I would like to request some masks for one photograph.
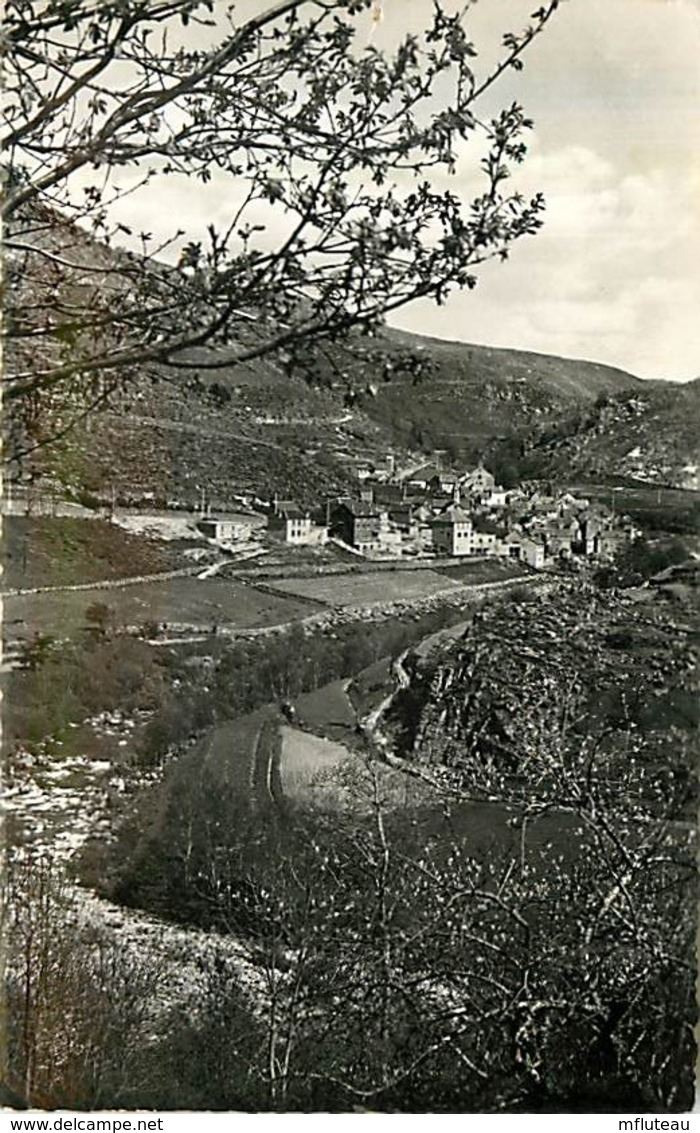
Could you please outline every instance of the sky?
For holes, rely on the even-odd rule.
[[[484,266],[475,292],[454,293],[441,309],[424,300],[392,316],[393,325],[432,336],[583,358],[617,366],[643,377],[681,381],[700,376],[700,159],[697,146],[700,111],[700,0],[565,0],[544,33],[528,48],[523,72],[510,71],[492,92],[492,111],[516,98],[535,121],[527,158],[512,185],[528,196],[542,190],[547,202],[544,228],[534,237],[518,241],[508,262]],[[203,226],[219,209],[200,185],[165,180],[154,197],[128,198],[126,219],[156,232],[184,216]],[[465,25],[487,62],[494,54],[503,32],[523,29],[536,0],[482,0],[471,7]],[[381,0],[382,21],[375,25],[366,14],[368,36],[377,47],[391,50],[408,29],[416,29],[430,17],[431,0]],[[474,162],[465,151],[448,186],[468,201],[474,192]],[[242,14],[269,7],[269,0],[239,0]],[[456,9],[458,0],[446,0],[445,7]]]
[[[545,226],[537,236],[517,243],[508,262],[483,269],[476,292],[454,295],[443,309],[424,305],[401,313],[395,324],[430,335],[585,358],[615,365],[644,377],[682,380],[700,376],[700,158],[698,154],[700,111],[700,4],[695,0],[566,0],[544,33],[531,45],[524,70],[497,89],[503,103],[511,93],[536,121],[527,159],[516,180],[524,193],[543,190],[547,201]],[[511,0],[482,0],[472,20],[474,39],[493,40],[496,25],[518,30],[533,7]],[[381,33],[389,38],[408,10],[418,19],[424,0],[385,0]],[[455,179],[467,189],[470,176],[465,162]]]

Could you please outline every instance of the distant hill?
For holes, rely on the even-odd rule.
[[[416,380],[408,371],[395,370],[359,398],[360,407],[401,442],[425,450],[444,448],[449,458],[471,463],[480,458],[499,466],[512,461],[519,452],[523,438],[546,423],[591,406],[598,397],[641,388],[641,380],[621,370],[599,364],[527,352],[438,340],[393,330],[384,335],[380,345],[388,357],[413,354],[424,361],[424,374]]]
[[[691,486],[683,469],[693,462],[700,382],[684,386],[645,382],[615,369],[581,361],[430,339],[389,331],[374,339],[355,338],[349,347],[329,347],[304,375],[289,375],[273,360],[259,360],[245,367],[199,370],[205,351],[192,358],[191,368],[171,376],[156,368],[139,375],[110,406],[69,437],[58,463],[60,473],[95,494],[116,493],[134,499],[149,492],[158,499],[191,504],[204,486],[217,507],[232,504],[239,496],[266,498],[276,493],[310,504],[325,496],[353,489],[357,464],[392,451],[403,457],[442,450],[447,463],[472,464],[482,458],[506,484],[528,475],[552,477],[626,475],[658,482]],[[424,370],[417,378],[409,368],[416,357]],[[335,350],[340,365],[328,363]]]
[[[588,413],[564,416],[535,439],[527,455],[526,463],[531,474],[548,476],[573,475],[596,479],[605,476],[631,477],[649,482],[696,489],[700,488],[698,469],[700,465],[700,379],[684,384],[645,382],[634,389],[599,397]]]
[[[304,503],[354,488],[356,465],[394,450],[400,456],[443,450],[447,461],[468,465],[482,458],[505,480],[517,481],[524,440],[575,415],[590,412],[597,398],[642,387],[640,380],[608,367],[539,355],[426,339],[389,330],[375,338],[353,337],[348,345],[330,345],[310,355],[305,373],[289,375],[274,359],[261,360],[248,365],[209,370],[201,364],[211,360],[211,351],[190,355],[191,368],[171,376],[156,368],[141,376],[72,439],[73,463],[78,480],[97,495],[113,490],[132,499],[147,490],[161,500],[193,502],[205,486],[216,506],[225,506],[241,496],[292,496]],[[410,368],[417,363],[422,371],[417,377]]]
[[[186,357],[187,367],[172,373],[159,366],[140,367],[103,411],[92,414],[56,447],[38,450],[31,468],[78,491],[193,504],[205,488],[215,506],[231,504],[241,497],[291,496],[306,504],[355,487],[357,464],[395,451],[400,458],[443,450],[445,461],[463,465],[483,459],[506,484],[527,475],[631,474],[679,484],[683,469],[692,459],[699,382],[686,386],[645,382],[621,370],[591,362],[443,340],[387,329],[372,337],[353,333],[346,342],[308,344],[292,369],[288,357],[270,357],[242,365],[226,365],[225,347],[195,350]],[[105,271],[105,289],[115,287],[108,267],[122,261],[123,254],[97,244],[61,219],[43,213],[40,232],[31,237],[52,253],[66,245],[77,263],[88,253],[94,269]],[[31,310],[37,287],[56,287],[62,295],[85,285],[62,255],[60,272],[49,258],[24,252],[31,269],[24,310]],[[24,346],[34,340],[25,337],[20,348],[9,347],[6,358],[27,369],[38,360]],[[12,260],[12,272],[22,297],[22,262]]]
[[[390,329],[386,334],[387,340],[396,342],[402,349],[410,348],[429,353],[435,366],[439,367],[446,379],[451,371],[452,380],[458,384],[473,380],[485,385],[491,383],[493,388],[512,389],[520,385],[526,385],[540,392],[543,397],[577,400],[593,400],[600,394],[644,385],[642,380],[619,368],[593,362],[507,348],[500,348],[439,339]]]

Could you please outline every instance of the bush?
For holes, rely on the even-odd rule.
[[[57,736],[71,723],[78,723],[95,714],[119,708],[123,711],[154,710],[162,701],[167,676],[156,660],[153,651],[145,642],[126,636],[112,638],[99,638],[80,643],[48,644],[42,639],[37,645],[30,641],[28,647],[30,663],[8,675],[3,734],[6,744],[21,743],[35,744],[49,736]]]
[[[667,567],[686,561],[688,557],[688,550],[682,539],[651,541],[643,537],[620,550],[611,564],[601,567],[594,576],[596,583],[603,588],[639,586]]]

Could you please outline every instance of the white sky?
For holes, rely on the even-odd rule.
[[[645,377],[684,379],[700,376],[700,165],[698,154],[700,106],[700,5],[694,0],[566,0],[545,33],[531,46],[524,70],[498,89],[502,101],[512,92],[536,123],[529,156],[517,179],[524,192],[543,190],[548,201],[544,230],[514,247],[511,260],[484,270],[475,293],[455,295],[444,308],[427,307],[401,313],[396,325],[439,336],[587,358],[617,365]],[[483,0],[474,13],[475,40],[484,27],[522,27],[524,15],[538,6],[513,0]],[[384,0],[386,19],[382,30],[408,10],[419,15],[424,0]]]
[[[510,72],[494,91],[493,109],[516,98],[535,121],[528,159],[517,175],[517,187],[528,195],[542,189],[548,202],[543,231],[515,245],[509,262],[483,268],[476,292],[455,293],[442,309],[424,301],[395,315],[393,324],[419,333],[591,359],[620,366],[642,376],[681,380],[700,376],[700,165],[697,150],[700,109],[700,0],[565,0],[544,34],[529,48],[523,73]],[[183,222],[206,223],[220,209],[199,185],[164,180],[151,197],[130,197],[122,207],[124,217],[157,233]],[[520,31],[541,0],[480,0],[466,23],[479,49],[497,45],[503,31]],[[376,46],[390,48],[405,31],[429,20],[432,0],[383,0],[384,19],[373,34]],[[474,171],[465,159],[451,180],[451,189],[468,197]],[[243,0],[244,12],[269,6],[261,0]]]

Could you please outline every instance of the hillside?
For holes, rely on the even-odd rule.
[[[201,348],[184,357],[185,367],[171,371],[161,365],[134,367],[98,413],[94,411],[56,445],[40,448],[22,467],[21,475],[47,475],[75,492],[193,504],[205,489],[215,506],[228,506],[241,497],[291,496],[306,504],[354,488],[356,465],[393,451],[401,457],[442,450],[447,460],[466,465],[483,458],[506,485],[525,475],[631,474],[676,483],[693,456],[698,382],[687,387],[645,382],[621,370],[591,362],[435,339],[387,328],[373,337],[353,332],[344,343],[309,343],[294,357],[272,356],[242,365],[227,365],[228,346]],[[102,245],[62,219],[45,211],[22,237],[23,253],[9,249],[9,278],[16,303],[8,323],[19,331],[6,350],[7,367],[30,370],[38,364],[69,357],[76,343],[61,333],[42,335],[40,353],[30,351],[33,314],[58,294],[67,308],[89,285],[109,308],[124,270],[136,270],[134,258]],[[21,437],[43,441],[55,417],[60,432],[69,413],[51,397],[38,400],[24,423],[16,407],[8,403],[5,427],[11,446]],[[73,384],[68,394],[76,411],[82,410],[92,393]],[[171,271],[153,261],[155,274]]]
[[[593,362],[513,349],[492,347],[438,339],[390,329],[386,334],[386,340],[404,350],[410,349],[428,356],[442,382],[459,386],[473,381],[485,390],[511,392],[504,400],[520,400],[517,395],[518,387],[525,393],[524,386],[534,395],[538,392],[543,404],[554,404],[558,401],[589,401],[604,393],[611,393],[643,385],[642,380],[621,369]]]
[[[104,519],[93,519],[88,523],[81,519],[61,517],[29,517],[10,515],[3,519],[3,562],[2,585],[6,588],[27,588],[64,585],[163,572],[189,565],[181,543],[172,545],[140,535],[133,535]]]
[[[381,456],[390,448],[402,453],[445,449],[448,459],[469,463],[484,457],[506,474],[512,448],[519,449],[523,433],[591,405],[603,390],[615,392],[637,382],[631,376],[597,365],[455,343],[439,343],[392,331],[375,340],[353,339],[352,348],[333,346],[314,359],[307,375],[288,374],[271,360],[260,360],[246,367],[197,370],[197,361],[207,359],[206,351],[192,358],[192,369],[172,379],[162,372],[139,378],[108,412],[96,418],[73,446],[85,486],[100,494],[116,481],[116,491],[134,498],[145,488],[159,498],[192,502],[202,484],[220,506],[241,495],[270,496],[276,492],[307,503],[353,487],[356,462]],[[426,373],[415,381],[409,370],[411,352],[425,364]]]
[[[210,350],[191,356],[191,368],[169,375],[161,367],[138,373],[107,405],[57,446],[41,454],[40,466],[74,490],[105,496],[114,490],[120,498],[134,500],[150,495],[159,500],[193,505],[204,487],[215,506],[228,506],[241,496],[265,498],[277,493],[310,504],[325,496],[353,489],[357,464],[394,450],[401,455],[444,449],[447,459],[470,464],[483,457],[505,481],[518,479],[523,437],[590,409],[603,390],[616,391],[641,384],[629,375],[592,364],[456,343],[443,343],[390,330],[377,339],[354,338],[350,344],[332,346],[310,358],[308,372],[289,374],[276,360],[259,360],[245,367],[198,368],[213,358]],[[416,379],[410,369],[417,358],[425,371]]]
[[[556,476],[562,473],[595,478],[606,475],[625,476],[656,483],[697,489],[700,485],[698,474],[700,447],[698,443],[698,422],[700,418],[700,378],[683,386],[648,382],[638,387],[599,397],[588,414],[564,417],[552,428],[544,430],[534,442],[527,455],[528,468],[536,475]]]
[[[358,674],[354,691],[338,678],[334,658],[352,659],[337,636],[306,637],[302,651],[290,636],[286,661],[295,693],[316,648],[327,650],[326,675],[337,680],[296,701],[299,716],[332,719],[350,741],[359,711],[384,765],[352,768],[348,753],[284,724],[277,704],[255,710],[219,727],[181,758],[157,796],[145,796],[110,848],[109,890],[120,903],[210,931],[221,925],[254,942],[266,961],[269,923],[285,945],[284,962],[321,941],[319,963],[290,969],[308,1004],[316,971],[332,972],[333,983],[309,1015],[314,1040],[336,1002],[343,1005],[340,1035],[348,1033],[348,1004],[358,1010],[362,1043],[378,992],[362,996],[374,960],[391,941],[392,972],[423,997],[407,1018],[398,1012],[395,1033],[420,1034],[433,1009],[477,1010],[464,1029],[478,1048],[496,1016],[494,1049],[503,1052],[505,1080],[523,1071],[520,1050],[503,1041],[504,1017],[513,1031],[528,1020],[527,1049],[547,1056],[547,1094],[538,1087],[533,1096],[548,1111],[569,1112],[568,1099],[594,1084],[604,1112],[612,1112],[622,1096],[660,1112],[692,1098],[695,910],[692,898],[696,794],[689,747],[695,725],[695,691],[689,682],[693,630],[650,594],[642,606],[628,596],[606,595],[576,586],[480,607],[454,642],[441,635],[436,650],[419,661],[393,644],[393,666],[371,628],[359,626],[351,670],[373,655],[386,658]],[[233,696],[253,692],[259,672],[265,697],[271,651],[252,644],[221,658],[203,679],[231,712]],[[377,930],[377,892],[387,894],[392,916]],[[331,887],[321,886],[313,863],[331,861]],[[445,1042],[429,1076],[443,1087]],[[338,992],[338,973],[351,973],[356,982]],[[271,645],[275,664],[284,658],[284,641]],[[388,678],[396,688],[388,710],[383,690]],[[499,998],[483,1009],[485,987]],[[184,723],[192,714],[179,688]],[[465,1082],[461,1059],[455,1080]]]
[[[422,361],[424,373],[417,381],[409,371],[393,370],[389,378],[362,395],[358,404],[374,419],[404,443],[427,450],[444,448],[448,457],[469,463],[484,457],[502,476],[517,475],[517,462],[524,435],[575,410],[590,406],[602,393],[611,395],[641,386],[640,380],[622,371],[594,363],[520,351],[438,340],[390,330],[381,344],[389,357],[413,354]]]

